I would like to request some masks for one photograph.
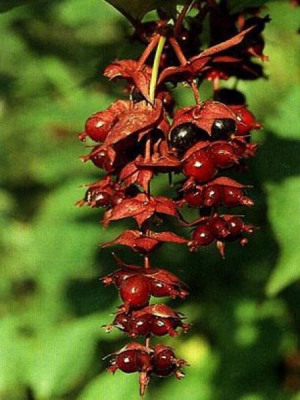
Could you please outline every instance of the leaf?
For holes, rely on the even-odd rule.
[[[270,219],[280,247],[280,256],[277,264],[271,275],[267,284],[266,291],[269,296],[275,295],[289,285],[300,279],[300,249],[298,245],[295,245],[295,237],[300,231],[300,219],[298,218],[300,206],[300,199],[299,195],[300,189],[300,177],[294,177],[286,180],[280,185],[272,187],[269,194],[270,202],[269,221]]]
[[[32,349],[31,359],[27,367],[28,380],[37,398],[42,399],[55,397],[56,398],[73,389],[84,380],[85,376],[91,365],[94,355],[97,337],[97,319],[92,318],[83,319],[78,322],[73,322],[65,324],[60,327],[56,327],[44,334],[39,336]]]
[[[124,0],[105,0],[114,7],[132,22],[132,19],[136,20],[140,20],[149,12],[158,8],[164,9],[170,15],[174,15],[176,6],[178,4],[183,4],[185,0],[163,0],[163,5],[161,0],[149,0],[145,1],[137,0],[132,0],[128,1]]]
[[[11,315],[6,317],[2,316],[0,324],[0,339],[1,343],[0,350],[0,396],[9,393],[13,396],[14,391],[21,385],[20,374],[20,369],[24,366],[23,359],[23,341],[21,336],[17,332],[15,328],[15,323],[16,319]]]
[[[92,400],[104,398],[111,399],[125,400],[132,399],[138,399],[138,379],[136,374],[130,374],[118,373],[114,375],[108,372],[104,372],[89,383],[84,389],[78,398],[78,400]],[[136,398],[134,395],[136,392]]]
[[[29,5],[31,5],[42,1],[40,0],[2,0],[0,6],[0,12],[5,12],[10,10],[18,6]]]
[[[260,7],[269,2],[271,0],[241,0],[243,1],[237,0],[229,0],[228,3],[228,8],[231,14],[242,12],[247,8],[251,8]]]

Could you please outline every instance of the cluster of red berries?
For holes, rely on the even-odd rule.
[[[90,139],[95,143],[89,154],[82,157],[82,161],[90,161],[105,173],[99,181],[89,185],[83,200],[77,204],[104,208],[103,225],[107,226],[113,221],[132,217],[137,223],[137,230],[127,230],[114,240],[101,246],[124,245],[141,254],[144,260],[142,266],[126,264],[115,256],[119,269],[101,279],[105,285],[114,284],[122,301],[111,324],[105,326],[106,331],[116,328],[133,338],[144,337],[145,345],[134,341],[111,355],[111,365],[108,370],[114,373],[118,369],[126,373],[139,372],[140,394],[143,395],[152,375],[163,377],[173,374],[180,379],[183,375],[181,368],[187,365],[186,361],[176,358],[172,348],[160,344],[152,346],[149,341],[158,336],[177,336],[180,331],[187,332],[190,325],[183,322],[186,316],[162,303],[150,303],[151,299],[164,297],[185,299],[188,294],[186,284],[169,271],[151,266],[150,254],[165,242],[184,244],[192,251],[215,242],[220,252],[224,256],[225,243],[237,240],[243,246],[247,241],[244,235],[252,232],[255,228],[244,223],[241,217],[228,214],[223,208],[249,206],[254,204],[245,191],[249,186],[238,182],[229,176],[231,171],[245,171],[247,159],[255,155],[256,145],[250,141],[251,131],[261,127],[247,107],[244,95],[236,89],[219,88],[218,81],[233,76],[254,79],[263,75],[258,64],[252,62],[252,55],[264,60],[261,33],[269,17],[262,18],[255,16],[246,17],[242,14],[233,16],[216,2],[192,2],[197,14],[192,18],[184,19],[190,7],[184,6],[173,26],[169,24],[170,17],[158,9],[160,20],[145,24],[137,23],[133,39],[139,38],[148,45],[139,60],[119,60],[108,66],[104,75],[110,79],[122,78],[126,83],[129,99],[116,101],[104,111],[96,112],[86,121],[85,130],[79,137],[83,141]],[[175,178],[181,172],[185,178],[174,185],[178,189],[173,198],[152,195],[150,186],[157,173],[167,173]],[[196,105],[175,109],[175,101],[169,88],[169,83],[177,84],[183,82],[189,84],[195,96]],[[169,231],[157,231],[157,226],[163,223],[165,216],[171,216],[187,227],[193,227],[192,237],[187,239]],[[218,33],[211,31],[211,48],[200,51],[202,26],[207,17],[212,29],[219,20],[223,16]],[[201,101],[196,81],[200,85],[203,79],[213,80],[214,93],[211,100]],[[199,218],[190,222],[184,220],[180,211],[183,206],[199,208]]]

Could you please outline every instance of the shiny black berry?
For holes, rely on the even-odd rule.
[[[177,126],[171,130],[170,135],[170,142],[171,146],[176,148],[179,150],[184,151],[193,146],[197,141],[204,140],[208,140],[209,138],[208,134],[203,130],[194,125],[195,124],[189,123],[184,123]]]
[[[236,132],[237,127],[235,122],[234,119],[228,118],[224,118],[220,119],[216,119],[213,124],[211,130],[211,139],[214,140],[225,140],[229,139],[230,135]]]

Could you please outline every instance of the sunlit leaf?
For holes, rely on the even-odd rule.
[[[288,179],[281,184],[271,188],[269,196],[270,200],[270,209],[269,213],[271,223],[275,232],[280,248],[280,257],[276,266],[268,282],[266,290],[269,295],[275,295],[280,291],[296,281],[300,280],[300,247],[295,244],[295,239],[300,231],[300,221],[299,217],[300,201],[299,193],[300,191],[300,178],[296,177]]]

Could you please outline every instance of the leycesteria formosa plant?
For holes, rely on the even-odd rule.
[[[112,322],[105,326],[107,332],[115,328],[127,334],[132,340],[121,349],[107,356],[110,361],[109,371],[115,373],[118,369],[126,373],[139,372],[140,395],[143,396],[152,376],[165,377],[173,374],[178,380],[184,376],[182,369],[189,364],[175,355],[174,348],[155,342],[155,337],[179,335],[180,331],[187,332],[190,327],[183,314],[156,300],[163,297],[185,299],[188,294],[187,285],[172,273],[151,263],[151,254],[166,242],[187,246],[193,252],[214,243],[223,258],[227,243],[237,241],[243,246],[255,228],[231,210],[237,207],[248,207],[255,204],[246,192],[251,187],[231,177],[247,170],[247,160],[255,155],[258,146],[251,142],[251,131],[262,128],[247,106],[245,95],[236,88],[239,80],[254,80],[264,76],[262,64],[267,58],[263,53],[264,43],[262,33],[270,18],[257,7],[246,8],[242,12],[231,14],[226,1],[199,0],[169,9],[156,8],[157,19],[145,23],[133,17],[122,8],[117,7],[134,25],[132,40],[144,44],[145,48],[138,60],[117,60],[106,67],[104,74],[109,80],[124,80],[129,98],[117,100],[105,110],[98,111],[87,119],[84,132],[79,136],[83,142],[90,138],[94,144],[89,154],[82,156],[82,161],[90,161],[105,174],[97,182],[89,185],[84,198],[77,204],[104,209],[103,225],[108,226],[111,222],[132,217],[136,223],[136,229],[126,230],[111,242],[102,244],[102,247],[125,245],[143,256],[143,265],[131,265],[114,255],[117,269],[101,279],[105,285],[115,285],[123,303],[118,307]],[[157,174],[168,174],[175,190],[173,198],[152,195],[152,189]],[[178,109],[171,90],[181,84],[189,86],[194,98],[194,103]],[[167,215],[173,217],[176,226],[181,225],[193,233],[183,238],[174,232],[164,230],[164,220]],[[182,209],[191,207],[199,210],[199,217],[189,222],[182,215]],[[203,100],[200,88],[204,81],[211,81],[211,97]],[[232,87],[222,87],[221,82],[234,77]],[[207,46],[207,31],[203,36],[204,26],[209,28],[209,42]]]

